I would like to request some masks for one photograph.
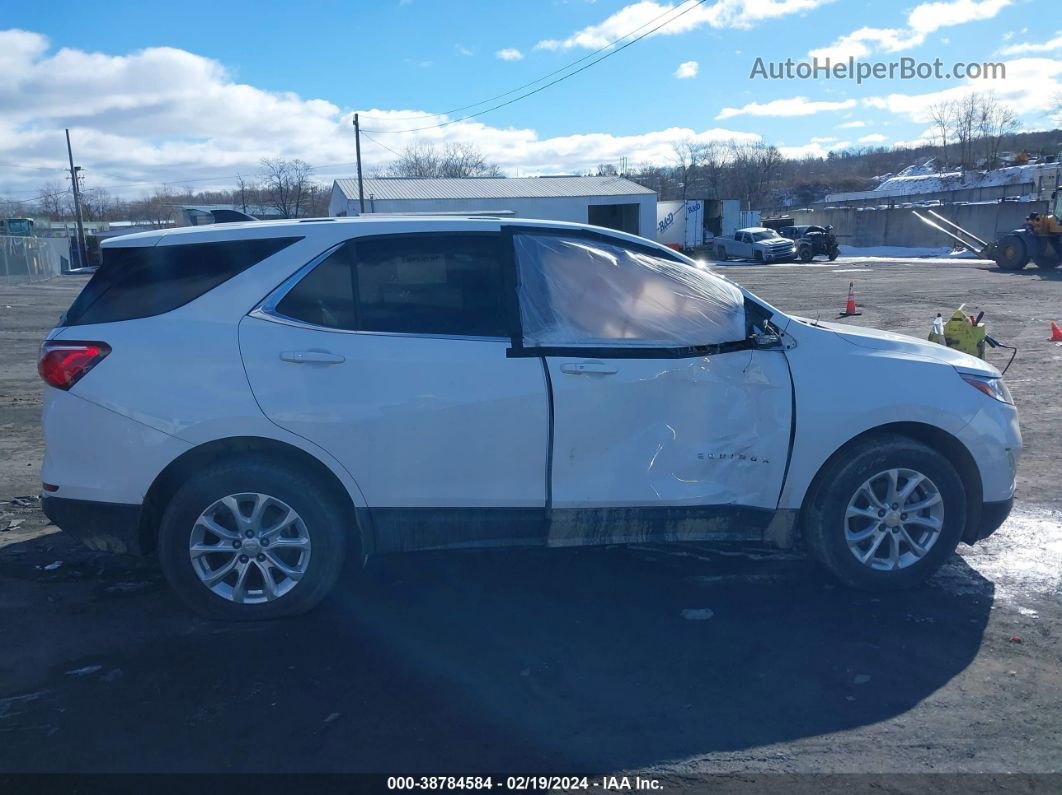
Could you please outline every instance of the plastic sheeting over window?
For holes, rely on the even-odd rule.
[[[746,337],[743,295],[736,286],[690,265],[595,239],[549,235],[519,234],[513,236],[520,278],[519,297],[524,347],[607,346],[636,346],[674,348],[717,344],[742,340]]]

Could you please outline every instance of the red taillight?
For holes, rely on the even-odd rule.
[[[59,389],[68,390],[90,370],[107,356],[111,351],[111,347],[104,342],[91,342],[56,340],[47,340],[42,344],[38,363],[38,371],[42,379],[48,384]]]

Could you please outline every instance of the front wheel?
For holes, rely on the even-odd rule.
[[[829,250],[828,257],[829,261],[835,261],[839,255],[839,249],[836,247],[834,247]]]
[[[1025,242],[1019,235],[1011,234],[1003,237],[998,243],[996,248],[995,259],[999,267],[1004,270],[1015,271],[1025,268],[1030,259]]]
[[[808,494],[803,512],[805,541],[811,555],[842,583],[854,588],[869,590],[892,590],[914,587],[936,571],[955,550],[965,525],[965,488],[956,470],[945,457],[928,446],[904,437],[883,434],[858,441],[826,463]]]
[[[814,250],[812,246],[807,244],[799,246],[798,250],[798,257],[803,262],[810,262],[814,256]]]
[[[287,464],[247,456],[220,463],[194,474],[176,493],[164,513],[160,527],[159,550],[161,569],[172,588],[189,607],[209,617],[230,620],[270,619],[305,613],[322,600],[335,583],[342,565],[344,549],[344,513],[332,495],[317,481]]]

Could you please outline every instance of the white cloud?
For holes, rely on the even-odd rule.
[[[699,62],[691,60],[681,63],[674,73],[674,76],[679,79],[687,79],[695,77],[698,73],[699,69]]]
[[[455,44],[455,50],[459,55],[468,57],[474,55],[474,50],[461,44]]]
[[[678,35],[707,25],[714,28],[750,28],[762,21],[814,9],[835,0],[718,0],[711,4],[691,6],[687,0],[675,3],[660,3],[653,0],[641,0],[620,9],[600,23],[586,27],[563,39],[549,39],[538,42],[536,49],[556,50],[578,48],[597,49],[636,31],[641,35],[663,23],[661,27],[650,35]],[[670,17],[657,19],[671,11]]]
[[[861,128],[867,126],[866,122],[856,120],[858,121],[854,121],[843,123],[838,125],[838,129],[848,129]]]
[[[794,98],[774,100],[764,103],[752,102],[740,108],[725,107],[716,117],[717,120],[723,120],[742,115],[747,115],[761,117],[788,117],[813,115],[820,112],[844,110],[854,107],[858,104],[854,99],[838,101],[812,101],[805,97],[794,97]]]
[[[796,146],[779,146],[778,148],[783,157],[795,159],[801,159],[807,157],[825,158],[832,151],[837,151],[845,149],[850,145],[850,141],[838,141],[825,145],[821,142],[814,140],[807,144]]]
[[[828,46],[812,50],[809,55],[820,59],[829,58],[833,61],[864,58],[876,51],[890,53],[910,49],[923,44],[928,35],[944,27],[993,18],[1005,7],[1015,0],[942,0],[938,2],[921,3],[908,13],[906,28],[881,28],[863,27],[841,37]]]
[[[513,61],[523,59],[524,55],[521,51],[515,48],[505,48],[496,51],[495,55],[500,59],[508,61]]]
[[[51,168],[55,171],[0,168],[0,194],[29,199],[46,181],[63,181],[66,155],[63,127],[70,127],[76,159],[86,170],[86,188],[106,186],[116,195],[138,196],[163,183],[188,184],[200,189],[233,187],[236,172],[253,177],[263,156],[298,157],[315,166],[315,177],[322,181],[351,174],[353,167],[352,108],[287,92],[270,92],[235,80],[219,62],[176,48],[149,48],[121,56],[68,49],[51,52],[46,37],[20,31],[0,31],[0,161]],[[760,141],[757,134],[721,128],[699,129],[676,127],[629,135],[593,133],[542,138],[531,128],[495,127],[473,120],[415,133],[387,133],[447,120],[418,108],[360,108],[360,120],[369,137],[361,140],[366,167],[370,172],[395,157],[371,138],[397,151],[415,139],[433,143],[470,142],[510,174],[571,173],[625,157],[631,162],[669,162],[674,143],[688,138],[698,141]]]
[[[1027,43],[1008,46],[1000,50],[999,54],[1006,56],[1050,52],[1062,50],[1062,32],[1058,32],[1055,38],[1043,43]]]
[[[857,143],[864,144],[874,144],[883,142],[887,140],[887,136],[881,134],[873,133],[861,137],[857,139]]]
[[[1047,58],[1022,58],[1004,62],[1006,69],[1006,78],[993,80],[968,80],[962,84],[942,90],[918,94],[894,94],[865,98],[862,103],[867,107],[886,110],[894,114],[905,116],[914,122],[927,123],[931,121],[930,108],[943,101],[955,100],[974,92],[980,92],[990,89],[998,99],[1008,105],[1019,114],[1039,114],[1043,112],[1046,99],[1062,88],[1062,60]]]

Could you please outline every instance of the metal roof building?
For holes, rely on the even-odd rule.
[[[519,217],[588,223],[650,237],[655,236],[656,214],[656,195],[654,191],[619,176],[549,176],[518,178],[494,177],[452,178],[423,178],[389,177],[363,179],[365,213],[503,213]],[[335,179],[330,199],[329,214],[333,216],[359,216],[358,179]]]

